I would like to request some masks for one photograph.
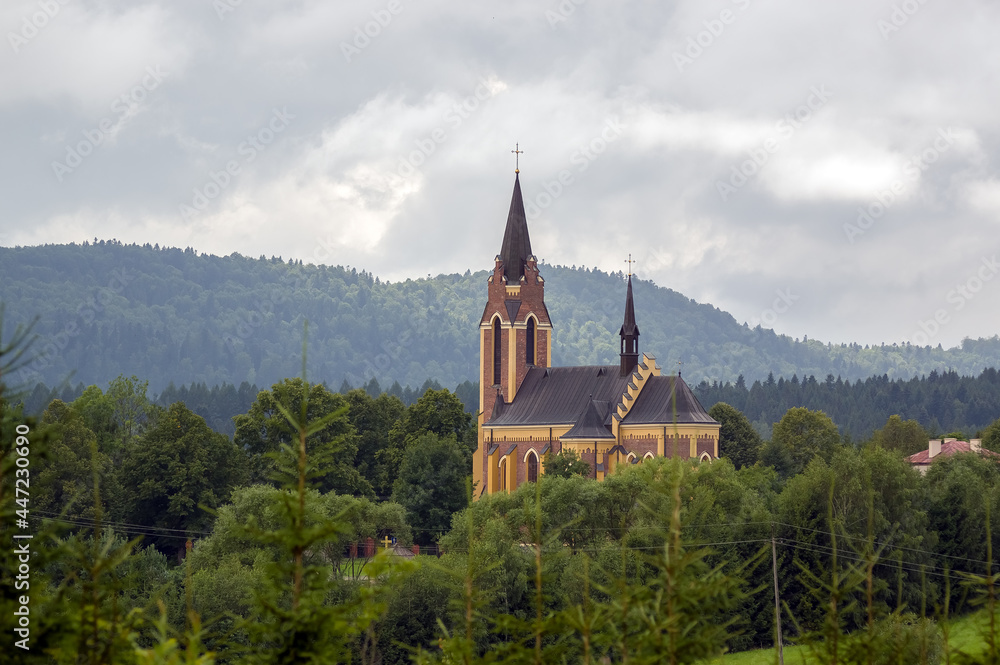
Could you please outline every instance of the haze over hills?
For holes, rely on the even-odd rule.
[[[166,249],[101,241],[96,243],[0,248],[0,300],[6,305],[2,339],[9,340],[15,327],[36,319],[33,362],[7,378],[11,384],[105,383],[122,373],[148,379],[156,392],[170,384],[251,382],[263,387],[301,372],[303,321],[308,320],[308,375],[337,388],[345,379],[356,387],[375,377],[384,388],[395,382],[416,387],[431,379],[446,387],[477,380],[478,346],[476,331],[485,299],[487,270],[388,283],[355,268],[307,265],[278,258],[199,255],[194,250]],[[966,376],[1000,365],[1000,337],[965,341],[958,347],[829,345],[815,340],[798,341],[759,327],[751,329],[723,311],[642,279],[634,279],[636,314],[641,333],[639,350],[653,353],[666,373],[681,369],[689,383],[735,381],[741,373],[747,382],[774,376],[834,375],[853,380],[876,375],[904,378],[950,369]],[[616,363],[624,295],[623,276],[584,268],[542,265],[547,304],[555,326],[553,358],[556,365]]]

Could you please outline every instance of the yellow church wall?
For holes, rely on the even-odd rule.
[[[629,436],[640,439],[647,438],[657,439],[657,456],[671,455],[670,444],[675,438],[689,437],[688,456],[693,458],[697,456],[697,441],[699,437],[706,437],[712,439],[714,444],[712,454],[713,459],[718,457],[718,449],[719,425],[695,424],[679,424],[656,425],[621,425],[619,438],[626,449]],[[667,443],[668,448],[664,449],[664,442]]]
[[[494,428],[481,428],[480,456],[494,444],[498,449],[487,459],[487,492],[512,491],[518,487],[517,474],[518,464],[532,447],[540,456],[539,474],[544,473],[544,457],[540,451],[550,444],[557,450],[571,450],[584,459],[592,459],[593,455],[605,455],[618,444],[641,460],[645,457],[651,441],[655,441],[654,457],[673,456],[672,441],[684,441],[685,436],[687,447],[680,453],[690,459],[698,459],[697,443],[699,438],[708,438],[712,443],[712,459],[718,458],[718,446],[719,426],[680,423],[674,424],[620,425],[617,439],[599,440],[572,440],[560,441],[560,437],[571,429],[571,424],[556,426],[509,426]],[[595,471],[596,480],[602,480],[615,471],[618,465],[627,463],[627,455],[614,453],[609,456],[605,472]],[[499,464],[501,459],[500,452],[514,443],[519,444],[517,453],[512,453],[506,466],[505,487],[502,491]]]
[[[487,493],[491,494],[499,491],[500,484],[499,469],[500,452],[497,449],[493,454],[488,457],[487,464],[489,472],[488,471],[487,486]]]

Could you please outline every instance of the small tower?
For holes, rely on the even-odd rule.
[[[621,338],[621,376],[626,376],[633,372],[638,362],[638,338],[640,333],[635,320],[632,286],[631,271],[628,276],[624,321],[619,333]]]

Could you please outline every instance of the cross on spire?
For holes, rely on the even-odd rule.
[[[519,154],[523,154],[525,152],[519,150],[519,143],[516,143],[515,151],[510,151],[515,154],[516,163],[515,174],[519,173]]]
[[[637,262],[637,260],[633,260],[631,257],[631,253],[629,253],[629,258],[625,261],[628,265],[628,276],[630,277],[632,274],[632,264]]]

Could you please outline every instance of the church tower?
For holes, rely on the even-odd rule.
[[[480,428],[498,410],[513,400],[529,367],[551,367],[551,340],[552,326],[544,301],[544,281],[539,274],[536,257],[532,254],[518,173],[516,170],[514,187],[500,253],[496,257],[492,275],[488,279],[488,298],[480,323]]]
[[[720,424],[707,413],[680,376],[664,376],[653,354],[639,352],[631,270],[633,262],[630,255],[624,315],[619,334],[621,342],[620,366],[551,367],[553,327],[544,300],[544,284],[532,251],[517,169],[502,245],[487,282],[487,300],[479,324],[480,350],[480,406],[477,450],[473,458],[474,499],[500,492],[512,492],[525,483],[537,482],[545,472],[545,456],[571,449],[590,467],[590,477],[600,481],[622,468],[664,455],[708,461],[718,458]]]
[[[619,333],[621,340],[621,356],[620,375],[624,377],[632,373],[638,363],[638,338],[640,333],[635,320],[631,275],[629,272],[628,278],[624,320]]]

